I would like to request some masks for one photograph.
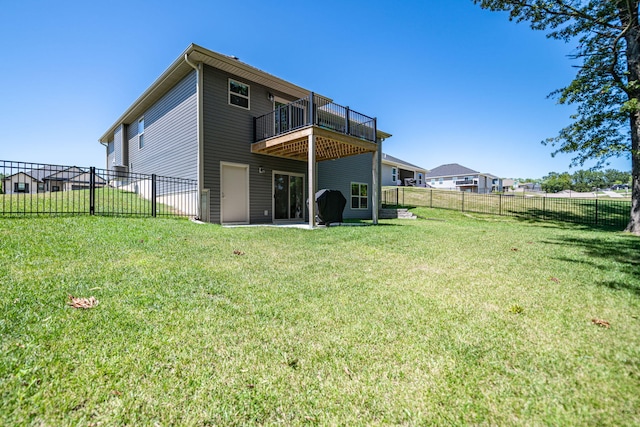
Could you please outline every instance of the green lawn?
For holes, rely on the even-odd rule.
[[[51,192],[31,194],[0,194],[0,218],[30,215],[45,215],[90,214],[90,190],[74,190],[70,191]],[[152,216],[152,202],[135,193],[110,187],[104,187],[95,189],[95,214],[100,215]],[[178,210],[161,203],[156,203],[156,214],[171,216],[180,214]]]
[[[610,227],[617,230],[623,230],[629,221],[631,205],[630,199],[593,198],[589,199],[572,198],[568,197],[560,198],[519,193],[499,194],[480,194],[468,192],[432,189],[417,187],[383,187],[383,200],[386,205],[394,205],[451,209],[469,212],[543,220],[554,220]]]
[[[0,425],[461,425],[640,425],[640,239],[626,234],[565,225],[420,208],[415,210],[422,220],[386,220],[378,227],[336,227],[314,230],[261,227],[235,228],[195,224],[183,219],[82,217],[0,219]],[[68,295],[97,298],[100,305],[89,310],[67,307]],[[607,321],[611,328],[597,326],[591,319]]]

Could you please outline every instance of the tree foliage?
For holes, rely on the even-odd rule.
[[[551,172],[546,176],[544,177],[541,186],[543,191],[551,193],[555,193],[560,191],[565,190],[571,189],[572,181],[570,174],[566,173],[567,172],[561,173]]]
[[[631,184],[631,173],[610,169],[603,171],[587,169],[575,171],[572,175],[567,172],[559,173],[551,172],[542,179],[541,187],[544,192],[554,193],[564,190],[571,190],[581,192],[587,192],[599,189],[609,188],[617,184]]]
[[[627,231],[640,234],[640,97],[640,41],[639,0],[472,0],[483,8],[495,11],[508,11],[511,20],[529,23],[532,29],[546,31],[548,37],[568,42],[577,42],[577,48],[571,58],[580,62],[576,76],[567,87],[552,92],[551,96],[557,97],[559,103],[577,105],[577,111],[572,117],[572,123],[560,130],[557,136],[549,138],[542,143],[555,147],[552,155],[559,153],[571,153],[575,155],[572,165],[582,165],[588,160],[596,160],[598,167],[602,167],[610,157],[622,156],[631,157],[633,181],[631,216]]]

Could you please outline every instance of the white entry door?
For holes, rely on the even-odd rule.
[[[249,224],[249,165],[227,163],[221,163],[221,223],[240,223]]]

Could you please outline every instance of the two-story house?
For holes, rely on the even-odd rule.
[[[431,187],[437,189],[456,190],[477,193],[502,192],[502,180],[497,176],[487,173],[481,173],[477,171],[455,163],[438,166],[426,174],[426,183]]]
[[[327,188],[341,191],[347,200],[343,217],[378,220],[382,140],[392,136],[377,129],[376,119],[337,104],[332,100],[246,64],[235,57],[223,55],[192,44],[169,67],[116,121],[99,140],[106,147],[108,168],[131,172],[148,173],[195,179],[198,183],[198,216],[205,221],[227,224],[267,223],[293,221],[315,223],[315,204],[306,202],[318,189]]]

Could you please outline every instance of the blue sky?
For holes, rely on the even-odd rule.
[[[569,171],[571,155],[550,156],[552,149],[539,143],[569,123],[572,107],[558,105],[546,94],[569,83],[575,72],[567,56],[573,46],[552,40],[522,24],[509,23],[506,14],[484,11],[469,0],[342,0],[265,2],[260,0],[226,1],[112,0],[108,2],[25,0],[4,3],[0,12],[0,130],[0,159],[105,167],[105,150],[97,141],[129,105],[192,43],[239,58],[244,62],[333,99],[338,103],[378,119],[379,128],[394,135],[383,144],[384,152],[426,168],[455,163],[503,177],[539,178],[551,171]],[[610,167],[630,171],[630,159],[612,159]]]

